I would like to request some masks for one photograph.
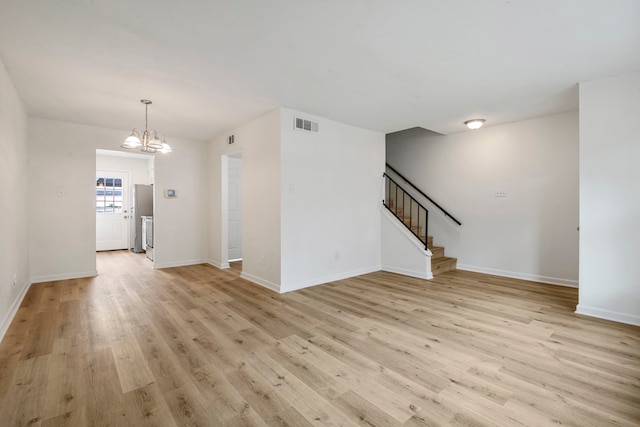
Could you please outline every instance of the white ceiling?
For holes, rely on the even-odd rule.
[[[226,0],[109,0],[0,0],[0,56],[31,116],[123,129],[144,126],[144,108],[138,101],[144,97],[154,100],[149,112],[150,126],[170,135],[206,141],[280,105],[385,133],[418,126],[442,133],[464,131],[463,120],[482,116],[491,125],[577,109],[577,83],[640,69],[640,0]]]

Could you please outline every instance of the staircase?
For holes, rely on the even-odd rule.
[[[433,236],[425,236],[424,231],[426,224],[422,225],[415,224],[410,217],[405,216],[403,208],[395,206],[395,199],[389,199],[387,203],[390,211],[411,230],[413,234],[421,240],[432,253],[431,262],[431,270],[433,275],[454,270],[456,269],[457,259],[445,256],[445,248],[440,246],[433,246]]]
[[[392,178],[385,172],[385,197],[383,201],[384,206],[399,220],[403,223],[406,228],[423,244],[425,248],[430,250],[432,254],[431,261],[431,273],[434,275],[456,269],[457,259],[445,256],[445,247],[433,246],[433,237],[428,235],[428,210]],[[461,223],[450,215],[441,207],[404,177],[387,164],[387,168],[390,169],[430,202],[442,211],[456,223],[461,226]]]
[[[457,262],[456,258],[447,257],[444,255],[445,251],[445,247],[433,246],[433,236],[427,236],[427,246],[432,253],[431,264],[431,271],[434,276],[440,273],[451,271],[456,269]]]

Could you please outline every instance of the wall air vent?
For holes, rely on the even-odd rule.
[[[316,122],[306,119],[299,117],[294,117],[294,129],[298,130],[319,133],[319,126],[318,122]]]

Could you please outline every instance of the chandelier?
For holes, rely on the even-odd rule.
[[[464,122],[464,123],[468,128],[472,130],[476,130],[483,126],[485,119],[472,119]]]
[[[140,149],[140,151],[147,153],[154,153],[159,152],[164,153],[168,153],[172,151],[171,147],[166,142],[161,134],[155,130],[148,132],[148,106],[153,103],[151,100],[143,99],[139,101],[145,105],[145,125],[144,132],[141,133],[138,129],[134,128],[129,135],[121,145],[122,148],[131,149]]]

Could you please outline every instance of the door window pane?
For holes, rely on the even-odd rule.
[[[113,177],[103,176],[96,176],[96,213],[100,214],[109,213],[123,213],[123,196],[122,179]]]

